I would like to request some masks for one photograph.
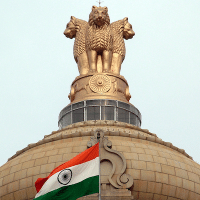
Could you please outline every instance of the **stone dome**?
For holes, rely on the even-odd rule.
[[[193,161],[192,159],[185,151],[174,146],[170,142],[165,142],[149,131],[126,123],[114,121],[87,121],[70,125],[63,129],[46,136],[41,140],[34,144],[30,144],[25,148],[15,154],[7,163],[0,167],[0,200],[29,200],[33,199],[36,193],[34,185],[37,178],[41,177],[45,177],[57,166],[69,160],[81,152],[87,149],[87,145],[96,130],[101,129],[112,144],[113,151],[117,151],[124,155],[126,162],[126,173],[132,176],[134,181],[134,185],[126,191],[126,196],[120,189],[116,189],[105,181],[107,174],[102,180],[102,199],[124,199],[153,200],[200,200],[200,165]],[[81,198],[84,199],[97,199],[96,196]],[[119,191],[114,198],[111,193],[115,193]],[[104,189],[108,191],[103,193]]]

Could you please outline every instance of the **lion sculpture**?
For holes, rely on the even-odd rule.
[[[75,38],[74,47],[74,58],[78,65],[78,69],[81,76],[82,75],[88,74],[89,68],[88,60],[86,52],[85,39],[85,34],[86,28],[88,24],[86,21],[76,18],[72,16],[70,22],[68,23],[64,32],[64,35],[70,39]]]
[[[86,48],[90,70],[90,72],[97,72],[97,61],[98,55],[101,55],[102,64],[103,72],[108,72],[110,71],[112,56],[112,37],[110,23],[110,19],[108,13],[108,8],[106,7],[99,7],[93,6],[89,18],[88,26],[86,32]]]
[[[89,22],[76,18],[72,16],[70,21],[67,26],[64,32],[65,36],[71,39],[75,37],[74,48],[74,57],[76,62],[77,62],[80,75],[85,75],[89,73],[95,73],[100,71],[97,69],[101,64],[102,68],[102,72],[108,72],[120,75],[121,65],[125,57],[125,46],[124,39],[130,39],[136,34],[132,29],[132,25],[128,21],[127,17],[121,20],[119,20],[110,24],[110,20],[107,7],[99,7],[93,6],[91,12],[89,16]],[[99,65],[99,61],[102,63]]]
[[[112,56],[111,73],[118,74],[120,74],[121,66],[122,63],[125,57],[125,54],[126,52],[124,39],[126,39],[127,40],[132,38],[135,34],[135,33],[132,29],[132,25],[128,22],[128,18],[126,16],[124,19],[111,23],[112,34],[113,38],[113,44],[112,51],[113,55]]]

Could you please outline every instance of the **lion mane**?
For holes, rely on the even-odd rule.
[[[125,23],[124,19],[123,19],[112,23],[111,26],[113,38],[113,53],[117,53],[124,57],[125,57],[126,50],[125,49],[125,43],[123,37],[123,32]]]
[[[85,20],[82,20],[77,18],[73,16],[71,16],[71,18],[69,22],[66,27],[64,34],[66,37],[71,38],[69,39],[75,38],[73,51],[74,55],[74,58],[76,62],[78,62],[77,59],[82,53],[86,51],[85,44],[85,36],[86,28],[88,24]]]
[[[86,34],[86,49],[91,50],[96,50],[97,52],[102,50],[106,50],[110,51],[112,48],[112,40],[110,23],[110,19],[108,13],[103,14],[102,19],[103,17],[104,22],[102,25],[98,26],[95,20],[96,20],[94,13],[95,11],[98,12],[100,8],[101,9],[105,9],[105,8],[93,6],[92,10],[89,16],[89,20],[87,29]]]
[[[128,39],[132,38],[135,33],[133,32],[131,24],[128,22],[128,18],[126,16],[124,19],[116,21],[116,22],[111,23],[111,26],[113,38],[113,53],[117,53],[121,55],[123,57],[123,61],[124,60],[126,52],[125,43],[123,38]],[[129,30],[126,30],[127,25],[129,28]]]
[[[77,31],[75,39],[73,53],[74,51],[74,57],[77,63],[77,57],[79,57],[82,53],[86,51],[85,44],[85,36],[86,28],[88,23],[84,20],[83,20],[76,18],[75,18],[74,22],[73,22],[76,28],[78,28],[78,31]]]

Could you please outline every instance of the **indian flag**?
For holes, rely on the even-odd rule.
[[[99,142],[97,144],[81,153],[72,159],[56,168],[45,178],[38,178],[35,184],[36,189],[37,193],[34,200],[71,200],[75,200],[80,197],[96,193],[99,193]]]

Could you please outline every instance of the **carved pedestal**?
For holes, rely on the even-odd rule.
[[[122,101],[127,102],[130,100],[131,96],[129,92],[129,88],[128,84],[126,80],[123,76],[120,75],[116,75],[108,73],[97,73],[95,74],[91,74],[79,76],[74,80],[71,86],[71,90],[69,96],[70,101],[71,99],[71,103],[74,103],[80,101],[92,99],[109,99],[118,100]]]

